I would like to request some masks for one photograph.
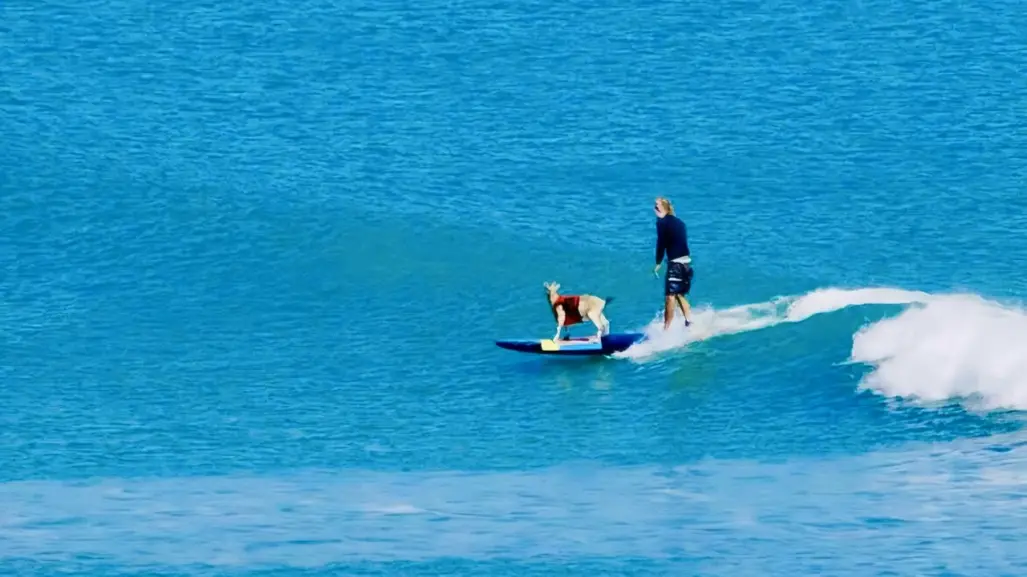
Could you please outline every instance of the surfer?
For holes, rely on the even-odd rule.
[[[593,340],[601,340],[602,336],[610,332],[610,324],[604,313],[605,305],[613,299],[609,297],[603,299],[590,294],[570,295],[559,295],[560,284],[553,282],[546,282],[544,286],[551,310],[556,321],[556,333],[553,340],[561,340],[561,334],[565,327],[582,323],[587,318],[597,327],[597,333]]]
[[[665,280],[664,329],[668,329],[673,318],[675,302],[680,307],[687,327],[691,324],[690,306],[685,296],[690,292],[693,275],[690,253],[687,241],[687,229],[685,223],[676,216],[671,202],[666,197],[659,197],[655,199],[654,211],[657,216],[656,263],[653,276],[659,277],[659,271],[665,254],[668,260],[667,272]]]

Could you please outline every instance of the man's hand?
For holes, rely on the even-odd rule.
[[[659,264],[656,264],[653,270],[654,277],[659,278],[659,271],[661,267],[661,264],[657,263]]]

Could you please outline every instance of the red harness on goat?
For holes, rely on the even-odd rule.
[[[580,301],[580,297],[576,295],[563,295],[558,297],[553,306],[563,305],[565,316],[564,325],[567,326],[582,323],[583,319],[578,310]]]

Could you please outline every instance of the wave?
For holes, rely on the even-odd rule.
[[[619,357],[642,362],[669,351],[679,350],[696,341],[764,329],[785,323],[798,323],[815,316],[854,306],[873,305],[910,305],[897,315],[867,325],[854,334],[849,362],[867,365],[872,369],[860,382],[859,388],[887,396],[926,402],[960,399],[966,405],[984,409],[1027,409],[1027,311],[1020,307],[999,303],[971,294],[933,294],[892,288],[872,288],[852,289],[824,288],[802,295],[778,297],[765,302],[742,305],[721,310],[697,307],[693,309],[693,325],[686,330],[679,314],[668,331],[662,331],[662,317],[656,318],[643,329],[649,338],[621,353]]]

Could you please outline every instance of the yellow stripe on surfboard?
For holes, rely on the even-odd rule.
[[[541,350],[546,351],[556,351],[560,349],[560,345],[551,339],[544,339],[540,341]]]

